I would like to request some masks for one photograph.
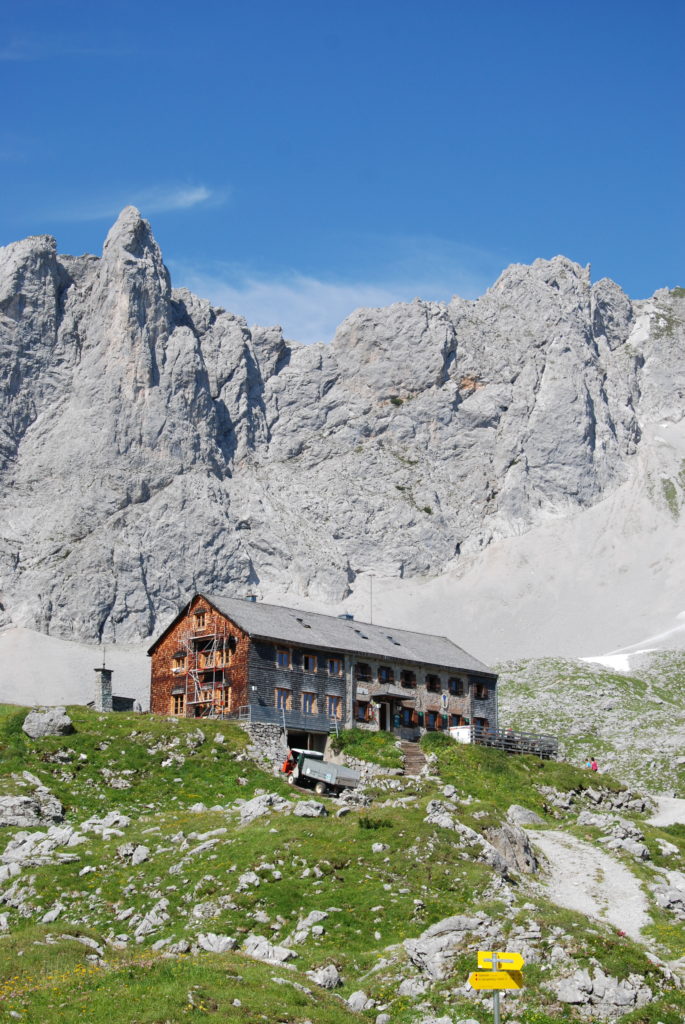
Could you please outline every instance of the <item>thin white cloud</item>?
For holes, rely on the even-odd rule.
[[[29,62],[76,56],[105,58],[130,56],[135,51],[130,48],[80,46],[74,45],[73,41],[61,37],[33,38],[24,38],[14,37],[0,47],[0,62]]]
[[[184,185],[182,186],[158,186],[146,189],[133,189],[116,197],[105,200],[95,199],[84,201],[78,204],[68,204],[60,209],[51,211],[48,216],[55,220],[74,222],[115,218],[126,205],[133,205],[139,208],[144,216],[159,213],[190,209],[201,204],[207,206],[217,206],[223,204],[228,198],[228,190],[213,190],[203,185]]]
[[[249,324],[280,325],[289,339],[305,343],[331,341],[339,324],[357,308],[385,306],[398,301],[410,301],[415,297],[447,301],[456,292],[473,296],[481,293],[493,279],[483,280],[467,273],[445,275],[445,279],[423,280],[419,278],[372,283],[326,281],[297,273],[282,274],[270,279],[227,267],[208,272],[173,262],[171,266],[175,285],[186,287],[217,305],[246,318]]]

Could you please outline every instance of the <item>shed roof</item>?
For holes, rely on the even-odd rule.
[[[276,605],[202,593],[205,599],[252,637],[277,640],[303,647],[313,647],[396,661],[415,662],[451,669],[496,675],[491,669],[445,637],[405,630]]]

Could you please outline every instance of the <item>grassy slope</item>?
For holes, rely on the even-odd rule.
[[[629,675],[578,661],[543,659],[506,663],[500,667],[500,721],[515,728],[552,733],[559,737],[562,755],[571,762],[582,764],[589,755],[597,755],[600,765],[628,783],[655,792],[672,791],[685,798],[685,766],[675,764],[685,745],[685,652],[659,652],[642,658],[638,668]]]
[[[415,1001],[397,998],[398,978],[409,974],[401,947],[389,955],[388,950],[450,914],[484,910],[500,921],[506,931],[534,916],[542,924],[545,944],[558,941],[551,929],[560,928],[574,936],[579,966],[593,953],[619,978],[636,969],[648,975],[653,970],[637,945],[582,917],[548,905],[521,885],[512,909],[504,909],[492,888],[491,870],[465,857],[452,833],[425,824],[425,804],[449,781],[472,800],[460,810],[460,819],[478,830],[499,822],[510,802],[524,803],[559,825],[547,812],[536,785],[578,789],[595,780],[571,766],[524,758],[508,759],[497,751],[457,747],[432,736],[425,745],[437,755],[440,780],[410,784],[405,792],[420,794],[416,807],[380,806],[395,793],[379,788],[375,805],[342,818],[308,819],[272,814],[243,827],[223,810],[189,811],[198,800],[210,807],[254,795],[256,788],[275,790],[291,799],[302,797],[243,758],[245,735],[236,727],[203,722],[206,742],[192,747],[196,723],[130,715],[100,715],[77,707],[70,710],[78,732],[68,737],[30,742],[19,729],[25,713],[8,709],[0,720],[4,791],[22,792],[12,774],[28,768],[63,800],[71,824],[115,808],[133,817],[123,837],[105,841],[95,836],[76,849],[80,862],[25,868],[19,880],[28,890],[23,913],[6,904],[11,934],[0,939],[0,1020],[10,1020],[10,1010],[32,1021],[139,1022],[186,1021],[213,1014],[215,1020],[345,1022],[356,1018],[338,998],[317,988],[303,971],[334,962],[345,979],[342,996],[362,988],[391,1011],[393,1024],[406,1024],[418,1018]],[[193,939],[201,930],[243,938],[250,930],[279,942],[292,931],[298,919],[315,909],[329,910],[322,935],[297,946],[296,971],[256,963],[237,953],[166,959],[150,947],[160,939]],[[144,914],[163,896],[169,901],[169,921],[138,945],[133,940],[125,951],[106,946],[106,968],[94,966],[85,958],[93,951],[59,935],[87,934],[102,942],[133,930],[115,916],[127,907]],[[433,1010],[487,1020],[486,1008],[454,993],[475,964],[471,952],[458,961],[456,977],[434,984],[428,998]],[[538,964],[527,972],[529,988],[516,1016],[531,1024],[554,1012],[551,998],[538,984],[546,975]],[[198,833],[228,827],[217,846],[195,855],[173,843],[172,835]],[[643,1019],[680,1024],[685,1009],[671,993],[646,1011]],[[134,868],[116,855],[122,842],[142,843],[151,849],[150,859]],[[103,769],[119,772],[133,769],[128,790],[111,789],[102,775]],[[260,886],[236,892],[237,878],[248,869],[258,871]],[[37,922],[58,899],[66,908],[51,926]],[[65,747],[75,752],[68,765],[48,760]],[[172,754],[183,753],[185,764],[161,765]],[[306,986],[312,994],[272,980],[276,977]],[[682,927],[665,938],[682,945]],[[82,877],[78,871],[91,864],[97,870]],[[212,742],[217,731],[226,737],[223,745]],[[379,842],[388,848],[374,853],[371,846]],[[228,907],[219,900],[228,893],[232,898]],[[656,833],[674,839],[671,829]],[[203,903],[199,919],[191,911]],[[374,1021],[378,1006],[366,1016]]]
[[[343,731],[332,740],[332,745],[337,752],[343,751],[349,756],[389,768],[402,768],[402,757],[394,736],[386,732],[376,732],[355,728]]]

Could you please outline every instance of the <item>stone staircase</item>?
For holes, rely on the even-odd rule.
[[[426,763],[426,759],[417,741],[402,741],[400,745],[404,760],[404,775],[418,775]]]

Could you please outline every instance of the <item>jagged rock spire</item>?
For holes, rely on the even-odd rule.
[[[144,219],[136,207],[129,205],[122,210],[108,234],[103,247],[103,257],[106,258],[114,254],[119,254],[122,250],[137,258],[142,258],[148,254],[161,261],[161,253],[153,235],[150,223]]]

